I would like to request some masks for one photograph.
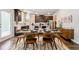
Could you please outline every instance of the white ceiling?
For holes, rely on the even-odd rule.
[[[28,12],[33,14],[44,15],[53,15],[56,11],[57,13],[58,9],[21,9],[25,12]]]

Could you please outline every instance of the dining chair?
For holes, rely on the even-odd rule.
[[[15,48],[16,48],[18,43],[22,40],[24,41],[24,34],[23,33],[19,33],[16,28],[15,26],[14,28],[14,35],[16,39],[16,41]]]
[[[44,50],[46,47],[46,43],[47,44],[49,43],[50,45],[53,50],[54,45],[56,49],[57,49],[55,41],[55,37],[53,33],[45,33],[43,36],[43,40]],[[53,44],[52,45],[52,43],[53,43]],[[48,45],[47,45],[48,46],[50,46]]]
[[[17,47],[18,44],[22,39],[24,44],[25,36],[23,35],[18,35],[20,36],[16,36],[16,40],[17,38],[15,47]]]
[[[33,50],[35,50],[35,47],[39,48],[38,47],[37,42],[36,43],[37,39],[35,38],[35,34],[32,33],[28,35],[27,33],[25,44],[24,42],[24,49],[26,50],[29,46],[29,44],[33,45]],[[36,46],[35,46],[35,45],[36,45]]]

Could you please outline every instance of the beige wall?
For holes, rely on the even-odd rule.
[[[60,9],[59,11],[54,14],[54,16],[57,15],[57,21],[60,20],[61,22],[61,18],[65,16],[72,15],[72,22],[70,23],[63,23],[62,27],[63,25],[63,28],[70,28],[68,29],[73,28],[75,30],[74,33],[74,41],[78,43],[79,43],[79,9]]]

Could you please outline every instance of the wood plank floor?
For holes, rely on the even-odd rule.
[[[65,48],[63,49],[74,50],[79,50],[79,44],[76,43],[71,40],[67,40],[62,38],[62,37],[58,35],[58,38],[61,39],[63,44],[61,45]]]
[[[15,47],[16,43],[15,45],[16,41],[16,38],[12,38],[10,39],[9,39],[5,41],[0,43],[0,50],[24,50],[23,47],[24,49],[24,45],[22,44],[24,44],[22,39],[18,44],[17,47]],[[44,47],[42,43],[39,44],[38,42],[38,49],[35,45],[35,50],[44,50]],[[52,50],[51,46],[49,45],[51,44],[47,44],[45,50]],[[32,45],[28,45],[30,46],[26,49],[29,50],[33,50],[33,46]],[[56,50],[55,46],[53,46],[53,50]],[[62,50],[60,48],[57,49]]]
[[[14,38],[12,38],[2,42],[0,42],[0,50],[24,50],[24,45],[22,44],[24,44],[22,40],[18,43],[17,47],[15,47],[16,40],[15,36]],[[57,46],[57,50],[79,50],[79,45],[71,41],[67,41],[63,39],[60,37],[61,38],[63,43],[61,45],[61,43],[58,38],[55,38],[56,46]],[[41,42],[39,45],[38,43],[38,49],[35,45],[34,49],[35,47],[35,50],[44,50],[44,47]],[[46,47],[45,51],[46,50],[52,50],[51,46],[49,45],[51,44],[47,44]],[[25,50],[33,50],[33,46],[32,45],[28,45],[30,46]],[[53,50],[56,50],[54,46],[53,45]]]

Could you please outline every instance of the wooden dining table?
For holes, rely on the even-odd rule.
[[[55,31],[45,32],[34,32],[22,30],[21,30],[17,32],[22,33],[23,33],[25,37],[25,38],[30,34],[35,34],[33,35],[37,36],[37,42],[40,46],[41,43],[43,43],[43,41],[40,41],[40,35],[42,37],[46,34],[50,33],[50,34],[55,36],[56,38],[57,36],[58,35],[63,33],[59,31]],[[26,41],[26,40],[27,39],[23,40]],[[53,36],[52,37],[53,39]],[[40,48],[41,50],[41,47]]]
[[[23,33],[26,38],[29,34],[35,34],[38,38],[38,42],[41,35],[42,36],[49,33],[52,34],[54,34],[56,38],[56,35],[62,34],[63,33],[59,31],[55,31],[45,32],[34,32],[22,30],[21,30],[17,32],[22,33]]]
[[[22,33],[26,36],[28,34],[33,33],[37,35],[37,36],[42,35],[47,33],[56,34],[61,34],[63,33],[59,31],[55,31],[45,32],[34,32],[22,30],[21,30],[17,32]]]

